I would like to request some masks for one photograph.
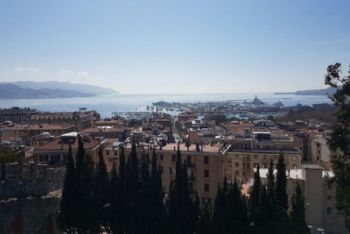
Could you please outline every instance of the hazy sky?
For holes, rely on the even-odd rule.
[[[116,89],[122,93],[214,93],[287,91],[323,87],[323,78],[327,65],[336,62],[343,62],[345,70],[350,62],[350,0],[240,0],[200,0],[196,1],[186,0],[98,0],[94,1],[80,0],[34,1],[0,0],[0,81],[31,80],[57,80],[95,84]]]

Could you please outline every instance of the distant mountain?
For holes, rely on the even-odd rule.
[[[23,88],[17,85],[11,84],[6,84],[2,83],[1,85],[0,83],[0,99],[28,99],[51,98],[61,98],[84,97],[89,97],[94,96],[93,94],[76,91],[72,91],[53,88],[45,88],[35,89],[27,88]]]
[[[336,92],[336,88],[329,87],[329,88],[322,89],[308,90],[296,91],[295,94],[300,95],[331,95],[335,93]]]
[[[16,82],[10,82],[7,84],[11,84],[16,85],[22,88],[28,88],[37,90],[44,89],[58,89],[66,91],[74,91],[92,95],[96,96],[101,95],[105,95],[118,94],[118,92],[114,90],[109,88],[105,88],[97,86],[82,84],[78,84],[66,82],[50,81],[45,82],[23,81],[20,81]]]
[[[293,92],[280,92],[274,93],[278,95],[281,94],[288,94],[305,95],[326,95],[328,96],[334,94],[336,92],[336,88],[328,87],[330,88],[320,89],[308,90],[304,90]]]

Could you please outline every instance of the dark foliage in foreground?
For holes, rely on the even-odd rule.
[[[273,165],[271,161],[267,183],[262,185],[258,167],[256,171],[250,200],[243,196],[238,181],[230,181],[224,180],[223,184],[218,186],[217,196],[213,205],[205,201],[200,205],[198,194],[190,188],[187,166],[181,158],[181,152],[177,150],[176,171],[167,196],[162,185],[161,172],[155,151],[151,156],[142,152],[139,156],[133,143],[131,154],[126,157],[123,149],[120,150],[119,159],[119,169],[115,164],[109,176],[108,175],[101,148],[99,152],[98,161],[95,168],[89,155],[85,153],[83,143],[79,136],[79,146],[74,160],[71,148],[69,148],[66,166],[67,169],[60,208],[57,221],[61,230],[67,233],[99,233],[103,232],[122,234],[151,234],[155,233],[176,234],[210,234],[275,233],[309,233],[305,221],[305,212],[304,201],[299,184],[293,197],[291,215],[287,211],[285,178],[285,168],[282,154],[277,169],[277,182],[273,170]]]
[[[335,115],[336,120],[332,127],[332,132],[330,135],[329,142],[330,149],[336,153],[333,157],[332,161],[333,163],[333,168],[335,175],[336,191],[337,207],[345,217],[347,231],[350,231],[350,154],[350,73],[346,76],[342,76],[341,63],[336,63],[336,64],[328,66],[324,84],[336,89],[336,92],[330,97],[335,106],[338,110]]]

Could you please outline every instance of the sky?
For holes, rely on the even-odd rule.
[[[324,74],[328,65],[337,62],[342,63],[346,72],[350,61],[350,0],[344,0],[174,0],[70,0],[46,1],[0,0],[0,82],[24,80],[43,81],[52,80],[91,84],[112,88],[124,94],[189,93],[229,93],[291,91],[306,89],[324,88]]]

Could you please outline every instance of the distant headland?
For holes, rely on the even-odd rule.
[[[90,97],[102,95],[120,94],[114,90],[109,88],[105,88],[91,85],[82,84],[78,84],[66,82],[50,81],[45,82],[23,81],[19,81],[17,82],[4,82],[0,83],[0,99],[34,99],[57,98],[63,98],[86,97]]]

